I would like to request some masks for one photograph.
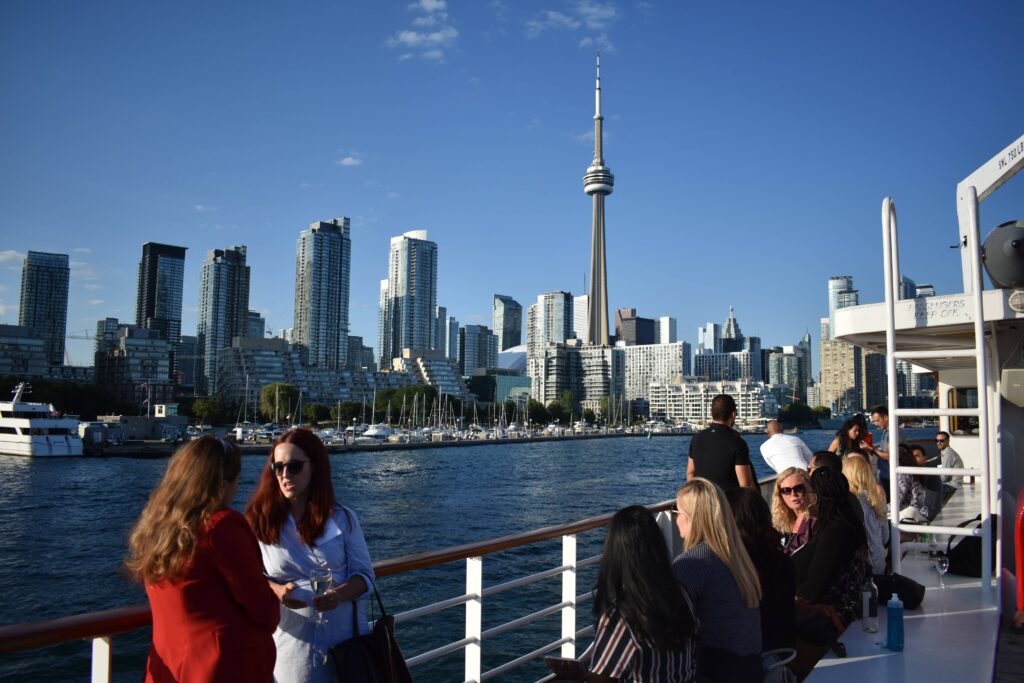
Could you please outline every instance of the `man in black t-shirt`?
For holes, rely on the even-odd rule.
[[[711,409],[712,424],[694,436],[690,445],[686,476],[687,480],[697,477],[705,478],[715,483],[724,490],[741,487],[757,488],[746,442],[732,427],[735,421],[737,410],[734,398],[725,394],[720,394],[713,397]]]

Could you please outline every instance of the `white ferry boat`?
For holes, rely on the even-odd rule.
[[[12,455],[34,457],[67,456],[83,456],[83,441],[79,432],[80,421],[75,417],[63,416],[57,412],[52,404],[25,402],[22,397],[29,388],[28,383],[22,382],[16,386],[11,402],[0,402],[0,455]]]

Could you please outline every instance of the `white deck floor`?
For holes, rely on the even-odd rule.
[[[994,586],[987,601],[983,596],[980,580],[948,574],[945,578],[946,590],[940,590],[937,572],[927,554],[927,544],[904,544],[905,552],[901,573],[925,585],[927,590],[922,607],[905,613],[905,650],[899,654],[884,648],[886,628],[885,607],[879,608],[879,629],[877,634],[864,633],[859,621],[852,623],[841,638],[847,649],[847,658],[841,659],[830,653],[819,662],[809,678],[813,681],[848,681],[860,683],[864,681],[992,681],[999,620]],[[980,513],[979,487],[966,484],[946,504],[934,524],[953,526]],[[947,537],[939,536],[939,547],[944,550]]]

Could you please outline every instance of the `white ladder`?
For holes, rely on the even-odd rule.
[[[886,197],[882,204],[886,322],[887,401],[889,408],[890,497],[891,551],[893,572],[899,573],[901,563],[900,532],[970,536],[980,536],[982,541],[982,596],[989,601],[992,597],[992,536],[990,459],[987,358],[985,350],[982,279],[979,232],[977,224],[977,199],[975,193],[973,207],[973,235],[969,235],[966,246],[970,250],[971,278],[972,287],[965,289],[973,324],[974,342],[972,348],[956,347],[922,350],[897,350],[895,305],[899,297],[900,276],[895,205],[891,198]],[[899,517],[898,474],[913,474],[931,476],[975,476],[981,487],[981,526],[973,529],[901,523]],[[898,462],[899,446],[899,422],[901,417],[943,417],[977,417],[980,452],[980,469],[942,469],[900,466]],[[975,358],[978,404],[976,408],[899,408],[896,360],[952,359],[953,358]]]

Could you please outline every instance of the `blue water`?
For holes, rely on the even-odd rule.
[[[338,499],[358,512],[374,560],[503,536],[610,512],[630,504],[649,504],[670,499],[684,479],[690,437],[662,436],[508,444],[379,453],[350,453],[330,456]],[[127,533],[166,466],[166,460],[125,458],[49,460],[0,456],[0,584],[5,590],[0,605],[0,625],[36,621],[145,602],[145,593],[120,575]],[[0,679],[32,681],[87,680],[90,668],[90,645],[83,642],[5,656],[0,661]],[[464,593],[464,561],[379,581],[388,611],[401,611]],[[559,578],[489,597],[484,606],[485,630],[560,601]],[[488,556],[484,562],[485,586],[560,565],[561,543],[556,541]],[[411,656],[464,637],[464,609],[457,608],[401,625],[398,634],[405,656]],[[484,667],[489,669],[557,638],[559,615],[537,621],[531,629],[484,641]],[[140,681],[149,637],[149,629],[114,638],[115,681]],[[412,670],[417,681],[463,680],[461,651]],[[242,510],[266,459],[254,456],[243,459],[242,485],[234,506]],[[599,554],[603,530],[580,535],[580,558]],[[759,477],[771,473],[757,452],[765,436],[746,436]],[[827,446],[833,433],[813,430],[801,435],[813,451]],[[502,680],[537,680],[544,672],[539,663],[505,676]],[[597,567],[580,572],[579,594],[593,587]],[[580,609],[578,626],[587,624],[587,605]]]

